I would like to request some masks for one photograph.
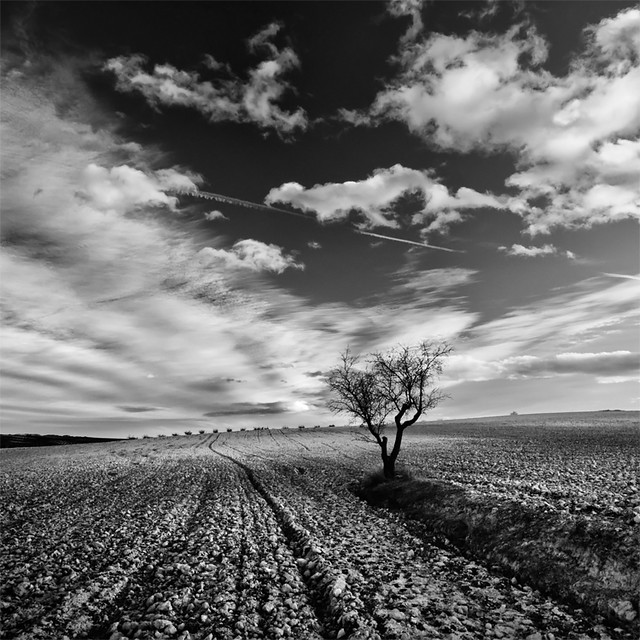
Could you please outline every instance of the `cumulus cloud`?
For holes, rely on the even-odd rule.
[[[255,271],[268,271],[280,274],[288,268],[304,269],[304,265],[296,262],[293,256],[285,255],[281,247],[272,244],[268,244],[252,239],[245,239],[236,242],[230,251],[208,247],[201,250],[199,254],[200,262],[205,265],[217,264],[222,263],[229,267],[236,267],[249,269]]]
[[[547,233],[555,227],[581,227],[640,215],[638,150],[640,123],[640,9],[628,9],[585,30],[586,49],[574,59],[567,76],[555,76],[543,68],[549,46],[531,24],[518,25],[501,34],[485,34],[474,30],[465,36],[435,33],[401,42],[400,73],[376,98],[367,112],[342,112],[343,119],[354,124],[373,124],[386,119],[403,121],[412,132],[438,147],[456,152],[510,150],[518,155],[519,171],[510,176],[506,184],[519,192],[509,203],[509,208],[525,219],[529,233]]]
[[[206,55],[204,63],[210,72],[218,76],[207,80],[196,71],[181,70],[169,63],[151,65],[145,56],[138,54],[110,58],[103,67],[116,76],[116,88],[123,92],[140,92],[149,104],[155,108],[162,106],[180,106],[193,108],[212,122],[225,121],[252,123],[265,131],[272,130],[285,137],[298,130],[304,130],[308,123],[304,110],[299,108],[294,111],[284,110],[279,103],[292,88],[285,76],[300,65],[297,55],[290,47],[279,48],[272,42],[281,29],[280,23],[272,23],[248,40],[247,45],[251,53],[265,53],[267,58],[248,71],[245,79],[233,74],[229,67],[218,62],[210,55]]]
[[[185,175],[172,168],[150,173],[125,165],[107,168],[91,163],[82,172],[80,183],[83,195],[90,201],[91,205],[101,210],[114,210],[122,213],[132,208],[151,204],[164,205],[175,210],[177,199],[167,195],[164,191],[177,190],[195,190],[201,179],[196,174]]]
[[[377,169],[368,177],[359,181],[349,181],[342,183],[328,183],[307,188],[295,182],[289,182],[271,190],[266,197],[266,203],[285,202],[305,211],[314,212],[321,222],[344,219],[354,210],[365,218],[364,226],[370,227],[381,226],[394,227],[398,225],[395,205],[402,197],[416,195],[421,199],[421,209],[411,217],[414,225],[430,221],[429,230],[445,231],[447,224],[459,221],[462,217],[458,211],[484,207],[501,209],[505,205],[495,197],[463,187],[453,194],[432,176],[430,172],[411,169],[398,164],[386,169]]]

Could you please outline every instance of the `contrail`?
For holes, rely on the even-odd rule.
[[[210,192],[198,190],[172,190],[168,192],[178,195],[183,195],[221,202],[253,209],[271,212],[276,212],[303,218],[309,220],[316,221],[316,218],[310,215],[299,212],[269,206]],[[456,250],[435,245],[417,242],[401,238],[368,232],[362,231],[352,226],[352,231],[357,234],[370,236],[380,239],[404,243],[424,248],[428,248],[455,253],[464,253],[464,251]]]
[[[430,248],[444,251],[448,252],[459,253],[464,253],[464,251],[452,249],[426,243],[421,243],[401,238],[377,234],[375,233],[362,231],[360,230],[355,230],[355,232],[359,234],[373,237],[382,239],[395,241],[425,248]]]
[[[169,192],[178,195],[185,195],[209,200],[213,200],[243,207],[272,212],[277,212],[304,218],[308,220],[316,220],[313,216],[299,212],[277,208],[218,194],[202,191],[177,191],[173,190]]]

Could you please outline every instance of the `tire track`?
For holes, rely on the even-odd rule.
[[[361,640],[382,640],[374,619],[364,620],[358,614],[364,607],[362,601],[351,592],[342,575],[334,570],[332,566],[326,561],[320,547],[305,528],[298,524],[294,516],[288,508],[271,494],[249,466],[210,447],[213,453],[229,461],[242,471],[253,488],[263,499],[272,512],[287,540],[288,545],[296,558],[299,573],[311,596],[311,604],[321,629],[321,637],[327,640],[338,637],[352,637]]]

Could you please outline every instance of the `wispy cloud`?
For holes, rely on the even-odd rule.
[[[266,54],[266,59],[246,73],[246,79],[237,76],[227,66],[220,63],[208,54],[205,58],[205,65],[208,70],[207,76],[217,75],[210,79],[196,71],[181,70],[169,63],[151,65],[145,55],[137,54],[112,58],[105,63],[104,69],[114,74],[117,80],[116,87],[120,92],[140,92],[150,105],[156,108],[163,106],[180,106],[193,108],[212,122],[225,121],[252,123],[265,131],[272,130],[283,136],[289,136],[297,130],[303,130],[309,125],[304,110],[299,108],[294,111],[284,110],[279,103],[292,88],[284,76],[301,65],[298,57],[291,47],[278,48],[273,41],[281,29],[280,23],[271,23],[246,42],[251,53]]]
[[[387,4],[387,11],[392,15],[396,17],[410,17],[410,24],[401,41],[404,44],[410,43],[419,35],[423,28],[422,11],[424,0],[390,0]]]
[[[103,122],[101,128],[91,126],[90,98],[77,77],[72,83],[73,69],[66,69],[69,100],[89,107],[81,113],[56,111],[56,74],[41,76],[38,65],[3,79],[3,222],[2,226],[3,404],[13,407],[5,416],[27,420],[46,408],[50,414],[106,419],[120,415],[122,407],[170,407],[163,412],[169,418],[203,414],[211,404],[203,392],[190,386],[194,380],[218,379],[218,400],[231,404],[250,397],[256,402],[296,402],[295,387],[282,389],[277,381],[259,367],[261,360],[254,355],[256,329],[251,322],[264,311],[263,291],[270,291],[258,272],[266,269],[277,272],[301,266],[280,248],[247,238],[228,250],[210,247],[217,259],[202,262],[201,241],[181,233],[172,220],[179,204],[162,190],[182,185],[193,187],[198,177],[178,167],[148,168],[159,160],[157,154],[123,141]],[[232,371],[234,378],[247,380],[247,390],[240,392],[233,383],[224,381]],[[264,319],[265,332],[285,330]],[[268,363],[277,359],[270,350],[262,354]]]
[[[477,324],[466,333],[457,353],[452,356],[447,370],[448,384],[471,380],[476,381],[508,378],[515,375],[556,375],[562,373],[580,373],[604,376],[616,375],[638,365],[638,356],[625,349],[609,349],[609,345],[628,344],[628,337],[637,334],[636,324],[640,316],[637,306],[638,285],[636,281],[626,281],[613,285],[601,278],[595,278],[555,294],[542,302],[513,309],[500,318]],[[600,345],[603,349],[594,352],[593,345]]]
[[[617,351],[600,353],[580,352],[561,353],[547,358],[532,356],[517,356],[499,363],[511,375],[526,376],[535,376],[549,374],[571,374],[575,373],[594,374],[601,376],[618,376],[638,371],[640,364],[640,354],[627,351]]]
[[[548,244],[540,246],[524,246],[520,244],[514,244],[509,248],[502,246],[498,247],[499,250],[513,256],[519,256],[528,258],[555,255],[563,255],[572,260],[577,258],[574,253],[570,251],[559,251],[554,245]]]
[[[291,407],[285,403],[277,402],[253,403],[245,402],[241,402],[230,405],[221,405],[214,410],[202,414],[206,417],[218,418],[230,416],[265,415],[277,415],[285,413],[291,410]]]

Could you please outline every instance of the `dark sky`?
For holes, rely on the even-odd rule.
[[[455,417],[512,411],[637,408],[638,214],[640,210],[640,8],[629,2],[90,2],[2,3],[2,199],[5,416],[14,429],[37,431],[60,420],[80,431],[159,430],[166,419],[285,424],[331,420],[321,377],[347,345],[366,352],[426,339],[448,339],[457,347],[442,381],[451,397],[432,417]],[[305,213],[307,218],[174,194],[185,187]],[[393,238],[434,245],[440,249],[397,242]]]

